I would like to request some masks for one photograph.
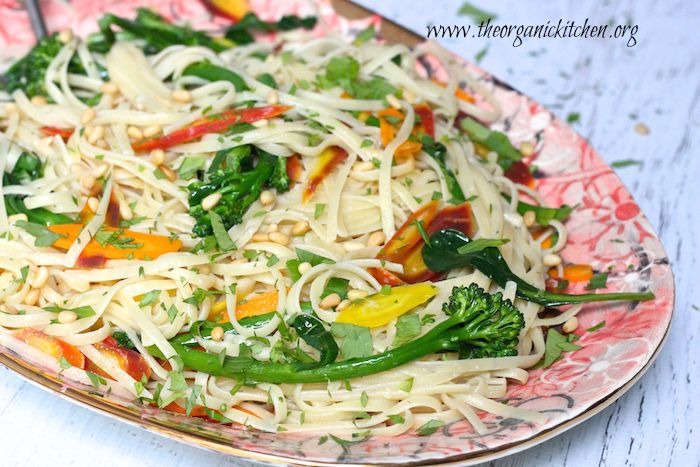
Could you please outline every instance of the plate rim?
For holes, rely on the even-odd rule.
[[[19,356],[10,350],[0,346],[0,364],[29,383],[70,402],[100,414],[157,435],[216,453],[254,461],[284,465],[325,466],[342,465],[338,462],[306,460],[281,454],[263,453],[233,446],[225,441],[181,430],[152,418],[143,418],[128,408],[83,390],[65,385],[58,375],[53,375]],[[538,432],[527,438],[470,453],[461,453],[439,458],[432,458],[398,463],[394,462],[341,463],[350,466],[382,466],[405,465],[413,466],[432,465],[473,465],[494,460],[518,453],[547,441],[590,419],[610,406],[630,390],[649,370],[661,352],[669,336],[675,313],[676,295],[676,285],[672,265],[667,264],[670,281],[670,314],[662,336],[642,367],[624,383],[602,399],[593,401],[580,413],[553,426]],[[358,13],[377,16],[381,19],[382,32],[400,38],[392,41],[412,46],[425,40],[422,36],[369,9],[350,0],[319,0],[331,4],[337,13],[346,18]],[[548,108],[511,85],[486,71],[491,80],[498,86],[526,97],[550,112]],[[609,163],[603,159],[588,139],[566,124],[595,154],[604,164],[606,168],[611,168]],[[665,248],[655,229],[650,225],[651,231],[665,253]],[[616,181],[629,193],[629,189],[612,169]],[[637,199],[630,193],[632,199],[638,207]],[[457,53],[447,52],[463,60]],[[645,220],[647,215],[640,209]]]

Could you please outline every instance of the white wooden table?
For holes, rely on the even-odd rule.
[[[537,24],[559,18],[618,24],[628,21],[639,26],[636,47],[626,48],[625,41],[608,39],[530,39],[517,49],[507,39],[441,39],[442,44],[470,59],[488,45],[488,52],[480,64],[497,76],[550,107],[562,117],[575,112],[580,113],[579,131],[588,138],[608,162],[632,158],[644,164],[618,170],[663,240],[673,264],[677,290],[676,313],[670,336],[655,364],[634,388],[601,414],[562,435],[525,452],[490,464],[497,466],[565,465],[570,466],[644,466],[649,465],[700,466],[700,406],[697,402],[697,387],[700,382],[697,335],[700,330],[700,289],[697,278],[700,250],[694,241],[700,224],[700,39],[700,2],[647,0],[560,2],[514,2],[477,0],[478,4],[497,14],[501,24]],[[243,462],[167,440],[94,413],[35,388],[6,370],[0,370],[0,444],[3,448],[1,465],[70,465],[131,466],[250,465]],[[428,24],[467,24],[471,19],[455,15],[462,2],[406,0],[363,1],[364,4],[424,35]],[[647,125],[651,132],[644,137],[633,129],[638,122]]]

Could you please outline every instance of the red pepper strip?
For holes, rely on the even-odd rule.
[[[52,136],[59,135],[64,141],[69,139],[72,135],[75,129],[69,128],[60,128],[48,126],[44,126],[40,128],[43,133],[48,136]]]
[[[292,182],[300,182],[302,179],[303,171],[303,167],[300,158],[297,154],[292,156],[287,158],[286,165],[286,169],[287,175]]]
[[[384,268],[369,268],[368,271],[381,285],[385,285],[396,286],[403,285],[406,283],[393,273]]]
[[[308,178],[308,180],[303,192],[302,199],[305,204],[311,199],[318,187],[329,174],[339,165],[347,159],[348,153],[343,148],[335,146],[330,146],[320,154],[316,163]]]
[[[535,188],[535,179],[532,174],[527,164],[521,161],[516,161],[512,163],[511,167],[504,172],[504,176],[514,182],[527,186],[531,188]]]
[[[432,109],[426,103],[421,103],[414,107],[415,112],[420,118],[420,124],[416,126],[418,132],[422,132],[431,137],[434,138],[435,136],[434,115]]]
[[[473,214],[469,203],[466,202],[459,205],[455,205],[447,206],[438,212],[435,217],[426,228],[428,236],[440,230],[447,229],[454,229],[464,233],[471,238],[474,233],[474,223]]]
[[[291,109],[293,107],[277,105],[275,106],[269,106],[253,108],[235,109],[229,110],[216,115],[205,117],[194,122],[188,127],[176,130],[169,134],[164,136],[143,141],[132,145],[133,150],[138,152],[145,151],[150,151],[156,149],[165,149],[192,141],[210,133],[219,133],[225,131],[231,126],[238,123],[251,123],[256,121],[275,117]]]
[[[140,381],[143,377],[150,378],[151,372],[151,368],[142,355],[135,351],[117,346],[112,344],[112,342],[107,339],[101,343],[94,344],[95,349],[99,351],[103,356],[111,361],[137,381]],[[107,378],[113,378],[88,359],[86,369]]]
[[[440,275],[428,269],[422,258],[422,249],[425,244],[415,224],[415,220],[422,220],[426,231],[429,235],[440,230],[450,228],[461,231],[469,236],[473,235],[473,217],[469,203],[465,203],[455,206],[448,206],[437,212],[429,210],[432,208],[437,209],[437,202],[432,202],[415,212],[402,226],[394,237],[387,243],[382,251],[390,250],[390,257],[385,253],[380,252],[378,257],[403,264],[404,272],[395,276],[402,281],[408,283],[415,283],[438,279]]]

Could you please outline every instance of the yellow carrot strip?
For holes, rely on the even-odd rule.
[[[393,287],[387,293],[381,292],[353,302],[341,311],[337,317],[336,322],[352,324],[372,328],[384,325],[422,304],[437,294],[437,288],[429,282]]]
[[[81,256],[96,257],[102,257],[106,259],[155,259],[163,254],[178,251],[182,245],[181,241],[160,235],[144,233],[110,227],[103,227],[101,231],[111,234],[115,234],[113,241],[108,241],[103,244],[96,238],[92,238],[82,252]],[[67,251],[75,241],[83,228],[83,224],[58,224],[46,227],[51,231],[62,236],[54,242],[53,247]]]

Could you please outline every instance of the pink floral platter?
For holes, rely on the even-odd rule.
[[[392,438],[373,437],[342,445],[329,442],[319,447],[319,440],[324,434],[260,433],[237,427],[217,425],[132,403],[112,395],[96,395],[93,389],[66,378],[5,348],[0,348],[0,363],[40,386],[97,411],[160,434],[212,450],[261,461],[313,465],[336,464],[414,464],[457,463],[463,465],[487,461],[523,450],[554,436],[601,411],[628,390],[651,365],[667,336],[674,305],[674,283],[666,252],[643,213],[621,181],[586,141],[542,106],[470,63],[463,64],[492,89],[505,112],[499,124],[517,145],[525,140],[535,143],[534,159],[538,168],[538,190],[550,205],[578,205],[567,224],[570,237],[563,256],[566,261],[591,264],[596,270],[609,271],[609,289],[651,290],[657,295],[654,301],[610,305],[590,304],[579,314],[582,350],[570,353],[547,369],[533,370],[527,384],[510,386],[507,397],[510,404],[547,414],[547,422],[541,425],[492,415],[482,415],[489,430],[484,436],[476,433],[466,421],[456,422],[425,438],[410,433]],[[115,0],[108,2],[89,0],[45,0],[42,5],[50,31],[70,28],[83,36],[96,28],[96,19],[108,11],[129,17],[138,6],[147,6],[176,21],[188,21],[200,28],[220,28],[230,21],[213,15],[201,2],[190,0]],[[351,21],[337,14],[328,0],[312,3],[304,0],[250,0],[251,9],[264,19],[273,19],[285,14],[315,14],[322,19],[318,34],[333,30],[352,35],[372,23],[379,28],[384,20],[377,16]],[[0,61],[24,53],[34,40],[26,12],[17,0],[0,0]],[[581,332],[603,321],[607,324],[597,332]],[[386,27],[396,32],[397,27],[387,22]],[[401,37],[411,37],[404,29]]]

